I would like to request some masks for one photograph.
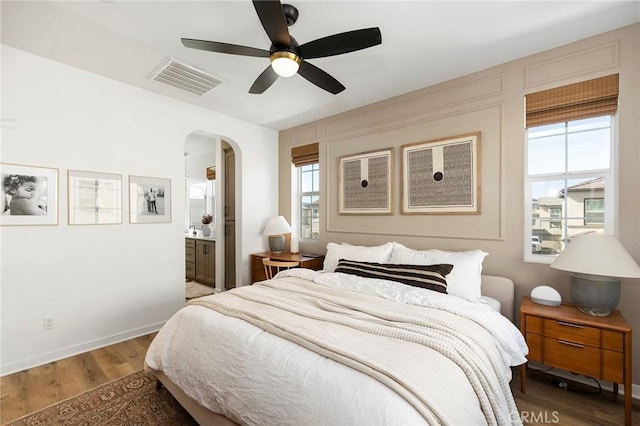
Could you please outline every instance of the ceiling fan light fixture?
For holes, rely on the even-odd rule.
[[[298,9],[288,4],[282,4],[280,0],[251,0],[264,30],[271,43],[269,50],[221,42],[184,38],[180,39],[185,47],[207,51],[251,57],[270,58],[270,65],[258,76],[249,89],[249,94],[262,94],[280,77],[288,77],[298,74],[309,82],[334,95],[346,89],[339,81],[307,60],[345,54],[382,44],[382,36],[379,27],[364,28],[335,34],[310,41],[300,45],[290,33],[288,27],[295,23],[298,16]]]
[[[284,77],[290,77],[296,74],[299,68],[301,62],[301,58],[293,52],[287,51],[276,51],[270,55],[270,59],[272,68],[279,76]]]

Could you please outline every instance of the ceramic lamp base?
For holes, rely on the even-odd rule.
[[[613,278],[591,275],[574,273],[571,277],[571,298],[580,311],[595,316],[608,316],[611,312],[618,304],[620,296],[620,281]]]
[[[285,243],[285,239],[284,235],[273,235],[268,237],[269,243],[270,251],[275,253],[279,253],[284,251]]]

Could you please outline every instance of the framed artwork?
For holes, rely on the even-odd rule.
[[[356,215],[373,214],[393,214],[392,184],[393,172],[393,148],[385,149],[346,156],[339,158],[338,171],[339,169],[338,214],[352,214]]]
[[[6,163],[0,163],[1,195],[0,207],[1,211],[0,218],[0,225],[58,225],[58,169]]]
[[[118,224],[122,224],[122,175],[84,171],[68,170],[68,225]]]
[[[130,223],[134,224],[141,223],[166,223],[171,222],[171,179],[135,176],[129,176],[129,193]]]
[[[479,164],[480,144],[480,132],[473,133],[435,140],[404,145],[401,147],[402,153],[402,214],[480,214]]]

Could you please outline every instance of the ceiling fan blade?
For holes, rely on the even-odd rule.
[[[267,90],[273,83],[277,80],[278,76],[270,65],[258,76],[258,77],[254,82],[249,91],[249,93],[254,94],[260,94]]]
[[[267,50],[244,46],[219,42],[182,38],[181,41],[185,47],[214,52],[232,54],[245,56],[264,57],[269,57],[271,53]]]
[[[264,28],[269,38],[274,45],[287,47],[291,44],[286,18],[280,1],[266,0],[253,0],[253,5]]]
[[[333,94],[339,93],[345,89],[343,85],[333,77],[319,68],[303,60],[300,64],[298,72],[301,76],[317,86]]]
[[[336,34],[308,42],[298,47],[299,52],[304,59],[310,59],[337,55],[355,51],[381,44],[382,40],[380,29],[377,27],[357,30]]]

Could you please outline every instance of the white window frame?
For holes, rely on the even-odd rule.
[[[604,199],[602,198],[585,198],[584,213],[584,219],[585,225],[589,224],[591,223],[587,223],[590,218],[588,216],[588,212],[594,213],[595,212],[600,213],[600,210],[588,210],[587,207],[587,202],[590,201],[598,201],[602,200],[605,207],[606,209],[606,203]],[[602,212],[604,217],[604,209]],[[598,222],[591,222],[594,223],[600,223]],[[593,218],[590,219],[593,220]]]
[[[298,167],[292,164],[292,173],[291,177],[292,187],[292,224],[293,234],[302,242],[318,242],[320,238],[320,231],[318,228],[318,238],[303,238],[301,233],[302,219],[300,216],[302,200],[303,197],[317,195],[320,200],[320,189],[318,186],[318,191],[305,192],[301,192],[302,184],[301,185],[302,173],[302,166]],[[317,165],[318,169],[318,185],[320,185],[320,166],[319,161],[312,163]],[[320,222],[321,212],[319,208],[318,213],[318,219]]]
[[[617,150],[618,142],[617,133],[617,115],[612,115],[610,125],[610,161],[608,170],[590,170],[578,172],[569,172],[542,174],[530,176],[528,169],[529,142],[528,137],[528,131],[525,127],[524,136],[524,213],[524,262],[551,264],[557,258],[558,254],[533,254],[531,247],[531,236],[533,234],[532,194],[531,189],[534,182],[583,179],[589,179],[601,177],[604,179],[605,194],[604,198],[605,208],[604,234],[615,234],[616,228],[616,213],[618,209],[618,185],[616,172],[618,163]],[[563,201],[562,218],[563,225],[572,217],[567,217],[567,198]]]

